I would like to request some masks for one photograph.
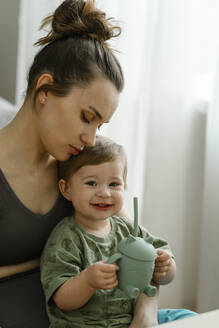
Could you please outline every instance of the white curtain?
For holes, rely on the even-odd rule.
[[[213,100],[209,109],[206,139],[206,149],[205,164],[204,185],[203,210],[203,215],[201,227],[200,259],[200,266],[199,268],[200,272],[198,282],[198,309],[200,312],[213,310],[219,308],[219,285],[218,281],[219,263],[218,259],[219,247],[218,243],[219,221],[219,203],[218,199],[219,191],[219,64],[218,66],[214,91]]]
[[[128,158],[128,189],[126,195],[126,207],[132,215],[132,196],[139,196],[140,221],[152,232],[169,240],[175,254],[178,265],[177,279],[171,285],[162,289],[160,297],[160,306],[180,307],[185,306],[195,309],[197,301],[197,280],[199,269],[199,251],[202,207],[205,145],[205,130],[207,110],[212,98],[218,53],[219,40],[218,36],[219,24],[219,2],[215,0],[99,0],[97,4],[111,16],[116,17],[123,29],[123,36],[113,42],[113,46],[120,51],[117,55],[124,69],[126,81],[125,89],[121,96],[119,108],[110,124],[103,128],[102,133],[111,137],[124,145]],[[21,102],[21,96],[25,88],[26,73],[36,50],[31,46],[39,36],[38,28],[43,17],[53,11],[61,1],[55,0],[21,0],[18,67],[17,78],[17,103]]]
[[[18,53],[17,64],[16,87],[16,103],[18,106],[21,105],[24,99],[24,93],[25,93],[27,84],[26,81],[29,68],[32,63],[34,56],[39,49],[33,45],[37,40],[45,34],[45,32],[39,30],[42,20],[45,16],[50,14],[54,12],[54,9],[63,1],[57,0],[48,1],[42,0],[36,0],[38,1],[30,0],[20,0],[19,28],[18,35]]]

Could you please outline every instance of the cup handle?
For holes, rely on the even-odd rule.
[[[106,262],[108,264],[112,264],[122,257],[122,254],[118,253],[116,253],[111,256],[110,257]]]

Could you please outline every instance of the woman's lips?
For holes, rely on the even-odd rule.
[[[70,145],[69,144],[70,152],[74,155],[78,155],[81,150],[77,148]]]

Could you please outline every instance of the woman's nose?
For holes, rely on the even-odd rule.
[[[80,139],[82,143],[86,146],[92,147],[93,145],[94,147],[96,135],[96,129],[88,129],[86,132],[81,134]]]

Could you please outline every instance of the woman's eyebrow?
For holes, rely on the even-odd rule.
[[[98,117],[101,121],[103,118],[99,111],[95,108],[92,106],[88,106]]]

